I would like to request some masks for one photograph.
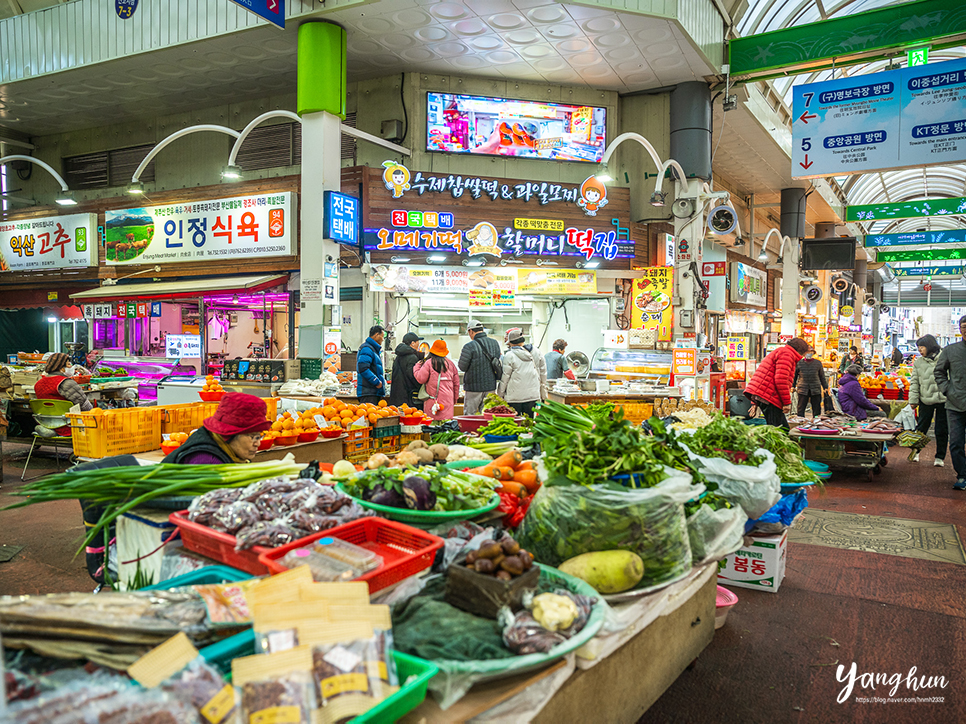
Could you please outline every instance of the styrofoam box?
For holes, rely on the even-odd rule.
[[[746,545],[725,559],[726,565],[718,572],[718,580],[724,585],[775,592],[777,592],[785,575],[787,552],[787,530],[779,535],[751,538],[751,545]]]

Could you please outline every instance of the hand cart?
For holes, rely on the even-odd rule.
[[[790,436],[802,446],[805,458],[827,464],[831,470],[842,471],[866,470],[869,482],[889,463],[886,457],[886,444],[895,440],[898,430],[893,436],[867,433],[824,435],[804,433],[795,429],[790,432]]]

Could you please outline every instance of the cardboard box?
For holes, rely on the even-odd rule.
[[[726,565],[718,572],[718,581],[722,585],[777,592],[784,577],[787,553],[787,530],[779,535],[751,538],[751,545],[746,545],[725,559]]]

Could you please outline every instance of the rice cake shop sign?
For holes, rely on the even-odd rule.
[[[629,218],[629,193],[627,189],[608,189],[592,175],[578,186],[544,182],[512,181],[490,178],[414,173],[400,163],[386,161],[380,178],[378,169],[366,169],[370,174],[369,202],[364,225],[363,242],[365,252],[401,254],[412,252],[492,257],[572,257],[572,261],[632,259],[635,254],[628,227],[621,227],[621,220]]]
[[[258,257],[289,256],[295,254],[291,192],[277,193],[119,210],[105,211],[106,259],[109,265],[188,262],[226,260],[235,257],[249,258]]]

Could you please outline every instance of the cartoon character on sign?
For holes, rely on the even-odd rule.
[[[394,161],[385,161],[383,165],[385,169],[383,176],[386,188],[393,192],[393,198],[399,198],[403,196],[405,190],[410,189],[410,172],[406,167]]]
[[[465,237],[474,243],[466,252],[470,255],[486,254],[494,256],[500,256],[503,250],[497,246],[497,241],[498,235],[494,226],[487,222],[481,222],[465,233]]]
[[[596,216],[598,210],[608,203],[606,196],[606,188],[603,183],[594,176],[590,176],[585,180],[581,186],[581,198],[576,203],[584,210],[586,215],[591,216]]]

